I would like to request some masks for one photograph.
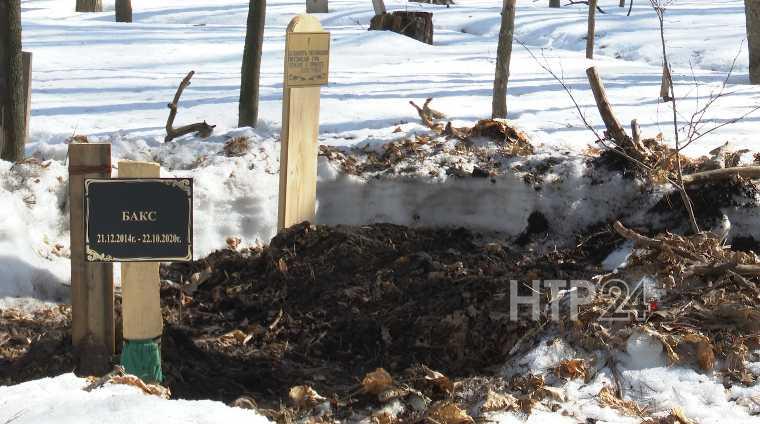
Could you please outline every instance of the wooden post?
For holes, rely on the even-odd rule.
[[[374,11],[376,16],[381,15],[386,13],[386,9],[383,0],[372,0]]]
[[[32,77],[32,52],[22,52],[23,80],[23,99],[25,103],[24,112],[24,133],[25,139],[28,139],[30,128],[29,124],[31,111],[31,99],[32,89],[31,85]]]
[[[85,178],[111,178],[111,145],[99,143],[71,143],[69,147],[69,185],[71,277],[72,325],[72,342],[78,355],[78,374],[83,375],[92,375],[103,374],[111,370],[110,356],[114,354],[115,337],[114,322],[114,302],[113,267],[111,263],[85,262],[84,187]]]
[[[623,8],[624,6],[625,8],[625,4],[626,0],[620,0],[619,3],[619,7]]]
[[[306,0],[306,13],[328,13],[328,0]]]
[[[549,5],[549,7],[554,8],[560,8],[561,6],[560,0],[550,0]]]
[[[316,44],[316,38],[297,44],[286,41],[285,69],[281,139],[280,174],[278,220],[278,228],[285,228],[303,221],[313,221],[315,217],[317,165],[319,121],[320,84],[327,82],[327,62],[319,73],[313,75],[314,68],[290,70],[289,66],[297,66],[303,62],[294,60],[294,65],[289,65],[290,52],[298,51],[301,55],[293,55],[294,59],[308,58],[307,63],[325,59],[323,54],[321,58],[316,56],[304,55],[309,47]],[[325,32],[317,19],[308,15],[300,15],[292,19],[287,29],[288,35],[298,33],[312,33],[306,37],[318,37],[314,33],[327,34],[327,54],[329,58],[329,34]],[[305,86],[296,81],[314,80],[313,84]]]
[[[159,262],[122,262],[121,269],[123,336],[125,340],[143,340],[154,339],[162,335],[163,329],[163,323],[160,305],[160,295]],[[158,163],[131,161],[118,161],[118,177],[123,178],[160,178],[160,167]]]
[[[589,0],[588,23],[587,39],[586,48],[586,59],[593,59],[594,50],[595,34],[595,16],[597,5],[597,0]]]

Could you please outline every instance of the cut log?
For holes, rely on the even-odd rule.
[[[391,14],[386,13],[374,16],[370,22],[370,30],[389,30],[415,39],[428,44],[433,44],[433,30],[432,13],[428,12],[418,12],[396,11]]]
[[[626,133],[624,128],[614,114],[608,99],[606,93],[603,83],[594,66],[586,70],[587,75],[597,106],[599,112],[606,126],[608,137],[614,141],[621,147],[626,147],[631,144],[630,139]]]

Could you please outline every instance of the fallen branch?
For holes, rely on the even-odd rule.
[[[621,148],[625,148],[632,145],[631,140],[625,131],[622,125],[614,114],[606,94],[606,90],[600,77],[594,66],[587,68],[586,72],[590,86],[596,102],[598,110],[606,127],[608,136]]]
[[[614,221],[613,227],[618,234],[624,238],[633,241],[638,244],[642,246],[660,246],[664,243],[660,240],[647,237],[627,228],[619,221]]]
[[[682,176],[684,184],[691,184],[714,180],[734,178],[732,177],[739,176],[752,179],[756,179],[760,178],[760,166],[748,166],[744,167],[735,167],[719,169],[696,173]]]
[[[166,125],[166,130],[167,134],[165,138],[165,142],[169,142],[176,138],[189,133],[197,133],[202,138],[206,138],[212,133],[215,126],[207,124],[206,121],[191,124],[175,128],[173,126],[174,120],[176,116],[180,97],[184,89],[190,84],[190,80],[194,74],[194,71],[190,71],[187,75],[181,82],[175,94],[173,101],[167,105],[170,110]]]

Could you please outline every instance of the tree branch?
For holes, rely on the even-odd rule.
[[[194,74],[194,71],[190,71],[187,75],[181,82],[175,94],[173,101],[167,105],[170,110],[166,125],[166,130],[167,134],[165,138],[165,142],[169,142],[178,137],[187,134],[196,132],[200,137],[205,138],[209,136],[213,131],[214,125],[207,124],[206,121],[191,124],[175,128],[173,126],[174,120],[176,117],[180,98],[185,88],[190,85],[190,80]]]

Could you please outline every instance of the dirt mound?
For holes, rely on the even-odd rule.
[[[284,395],[295,382],[310,384],[323,394],[348,390],[367,372],[381,366],[395,374],[420,362],[451,376],[482,375],[501,365],[523,332],[536,324],[527,320],[509,321],[509,279],[526,280],[531,275],[552,278],[588,277],[585,267],[571,262],[558,265],[549,260],[522,256],[497,243],[488,243],[466,229],[416,229],[384,224],[359,227],[298,225],[280,233],[262,250],[240,252],[224,250],[192,264],[175,264],[164,270],[164,277],[172,281],[196,281],[197,286],[174,284],[163,287],[162,294],[168,326],[164,349],[170,388],[179,396],[232,399],[247,391],[259,396]],[[234,380],[234,384],[196,384],[207,377]],[[210,369],[193,368],[202,363]]]

